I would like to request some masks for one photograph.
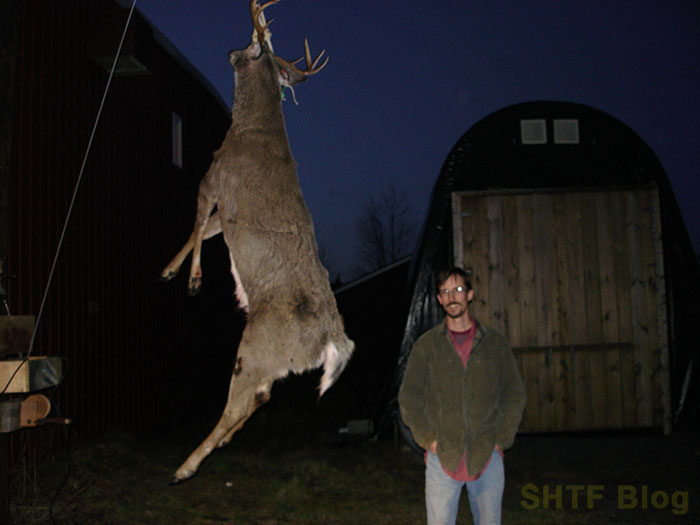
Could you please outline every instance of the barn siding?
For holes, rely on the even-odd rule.
[[[155,283],[160,270],[186,239],[191,229],[197,185],[229,125],[228,113],[218,99],[196,76],[158,44],[145,20],[136,14],[129,31],[133,51],[148,70],[145,75],[114,76],[76,198],[38,329],[33,355],[64,356],[68,375],[53,395],[54,407],[74,421],[73,428],[80,439],[95,437],[112,428],[137,432],[152,430],[172,418],[174,412],[196,410],[198,403],[226,390],[225,372],[233,360],[233,346],[225,347],[224,336],[203,337],[233,312],[224,246],[214,239],[206,249],[222,262],[210,266],[209,283],[224,282],[205,290],[202,297],[187,303],[183,281],[167,287]],[[93,59],[94,43],[89,36],[93,23],[115,5],[106,0],[59,2],[35,0],[22,2],[16,69],[16,111],[10,187],[9,273],[16,275],[9,288],[9,302],[14,314],[38,314],[80,169],[108,76]],[[181,115],[184,128],[184,168],[171,165],[171,112]],[[115,33],[121,37],[126,11],[108,12]],[[208,321],[201,316],[218,301],[222,302]],[[192,367],[195,357],[212,369]],[[241,324],[230,317],[225,331]],[[222,386],[211,389],[212,373]]]
[[[452,202],[460,207],[454,216],[454,239],[463,242],[455,247],[457,263],[472,271],[475,293],[472,309],[476,316],[508,336],[526,385],[528,403],[520,429],[524,431],[544,431],[666,426],[670,411],[668,373],[668,350],[665,335],[665,307],[657,189],[638,189],[598,191],[543,191],[524,193],[456,193]]]

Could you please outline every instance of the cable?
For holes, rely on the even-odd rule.
[[[48,293],[53,277],[60,252],[77,194],[82,179],[89,154],[104,105],[106,98],[117,64],[136,4],[136,0],[133,0],[117,51],[114,60],[93,127],[79,173],[62,231],[47,283],[37,317],[28,352],[26,357],[30,357],[33,350],[36,335],[46,301]]]

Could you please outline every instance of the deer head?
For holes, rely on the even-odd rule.
[[[247,48],[240,50],[234,50],[229,53],[229,61],[239,74],[261,61],[271,60],[273,64],[276,80],[280,86],[290,88],[294,97],[293,86],[304,81],[307,77],[316,73],[323,69],[328,62],[328,57],[319,65],[325,51],[321,51],[312,61],[308,40],[304,38],[305,55],[291,62],[273,54],[271,40],[271,34],[269,27],[272,21],[265,22],[264,10],[271,5],[275,4],[280,0],[270,0],[259,6],[258,0],[250,0],[250,12],[254,27],[251,43]],[[295,65],[305,58],[306,60],[306,70],[301,70]]]

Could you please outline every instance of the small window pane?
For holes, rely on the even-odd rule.
[[[521,140],[523,145],[546,144],[547,142],[547,138],[546,123],[545,119],[525,119],[520,121],[521,133]]]
[[[182,118],[175,113],[172,113],[172,163],[179,168],[183,168],[182,134]]]
[[[554,142],[558,144],[579,144],[579,123],[578,119],[554,119],[553,124]]]

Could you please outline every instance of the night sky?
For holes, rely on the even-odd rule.
[[[449,151],[466,131],[484,117],[509,105],[534,100],[558,100],[584,104],[603,111],[632,128],[656,153],[669,176],[696,252],[700,252],[700,189],[697,183],[700,160],[698,124],[700,117],[700,1],[503,0],[496,2],[469,0],[328,0],[283,0],[267,10],[275,53],[290,60],[303,54],[303,38],[307,36],[314,54],[324,48],[330,59],[327,68],[296,88],[297,107],[289,96],[284,105],[285,118],[302,190],[314,219],[318,243],[328,255],[330,270],[347,279],[356,263],[355,223],[369,195],[378,196],[392,182],[405,192],[417,232],[424,219],[433,187]],[[247,46],[252,30],[247,0],[137,0],[136,6],[212,84],[229,107],[233,96],[233,71],[227,60],[228,51]]]

